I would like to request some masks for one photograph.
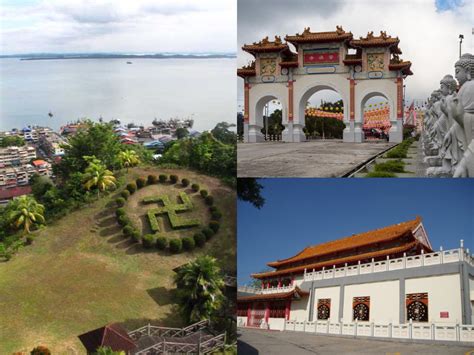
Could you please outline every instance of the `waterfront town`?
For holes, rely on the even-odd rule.
[[[86,128],[86,120],[78,120],[60,127],[58,133],[49,127],[27,126],[20,129],[14,128],[9,131],[0,131],[0,205],[5,205],[13,198],[31,193],[30,181],[34,175],[46,176],[54,179],[53,165],[61,160],[64,154],[64,146],[68,144],[68,138],[75,135],[80,130]],[[172,118],[167,121],[155,119],[150,127],[138,126],[132,123],[123,125],[119,120],[110,121],[114,126],[114,131],[122,144],[127,145],[140,145],[153,152],[153,159],[159,159],[166,144],[184,136],[197,137],[201,133],[192,129],[193,119],[182,119]]]

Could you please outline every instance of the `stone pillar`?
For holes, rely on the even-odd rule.
[[[399,75],[396,80],[397,89],[396,108],[396,120],[391,122],[392,126],[389,133],[389,142],[400,143],[403,139],[403,110],[404,112],[403,105],[403,78]]]
[[[314,281],[311,282],[310,296],[309,315],[308,319],[310,322],[313,321],[314,308],[315,290],[314,285]]]
[[[268,326],[269,316],[270,310],[270,306],[269,303],[271,302],[266,302],[265,309],[265,322]]]
[[[249,143],[249,96],[250,84],[246,82],[244,85],[244,127],[243,138],[245,143]]]
[[[344,291],[345,285],[343,284],[340,285],[339,300],[339,312],[338,319],[342,320],[344,316]]]
[[[343,141],[346,142],[354,142],[355,138],[354,134],[355,124],[355,81],[354,79],[350,79],[349,83],[350,87],[349,104],[349,122],[345,121],[346,126],[343,132]]]
[[[399,279],[399,324],[403,324],[405,323],[406,315],[405,316],[406,310],[406,306],[405,281],[405,277],[404,279],[403,277]]]

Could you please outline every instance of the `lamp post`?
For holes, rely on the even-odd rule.
[[[462,41],[464,38],[463,34],[459,34],[459,57],[460,59],[462,54],[461,49],[462,45]]]
[[[265,106],[265,139],[268,139],[268,116],[269,104],[268,102]]]

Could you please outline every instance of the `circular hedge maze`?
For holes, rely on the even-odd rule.
[[[117,221],[122,228],[123,235],[136,243],[141,243],[145,249],[156,248],[160,250],[168,250],[172,253],[179,253],[183,251],[191,251],[197,247],[201,247],[217,233],[220,227],[220,221],[222,214],[214,205],[214,199],[205,189],[201,189],[200,185],[185,178],[179,180],[177,175],[150,175],[146,178],[140,177],[127,185],[116,200],[117,207],[116,212]]]

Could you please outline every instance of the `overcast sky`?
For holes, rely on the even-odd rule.
[[[406,80],[406,102],[410,103],[412,99],[424,99],[435,89],[439,87],[439,82],[445,74],[454,74],[454,64],[459,56],[459,34],[464,34],[463,52],[473,53],[473,37],[471,33],[474,23],[474,9],[472,0],[354,0],[291,0],[238,0],[238,61],[239,67],[248,63],[253,57],[241,50],[243,44],[257,41],[268,35],[271,39],[275,35],[281,35],[301,33],[305,27],[311,26],[311,31],[334,31],[337,25],[342,25],[345,30],[353,33],[355,38],[366,35],[371,30],[377,36],[382,29],[390,35],[400,38],[400,47],[403,53],[401,58],[412,62],[413,75]],[[240,78],[238,85],[239,106],[243,101],[243,82]]]
[[[43,52],[103,52],[107,51],[120,52],[235,52],[237,11],[235,0],[61,0],[0,0],[0,54],[9,54]]]

